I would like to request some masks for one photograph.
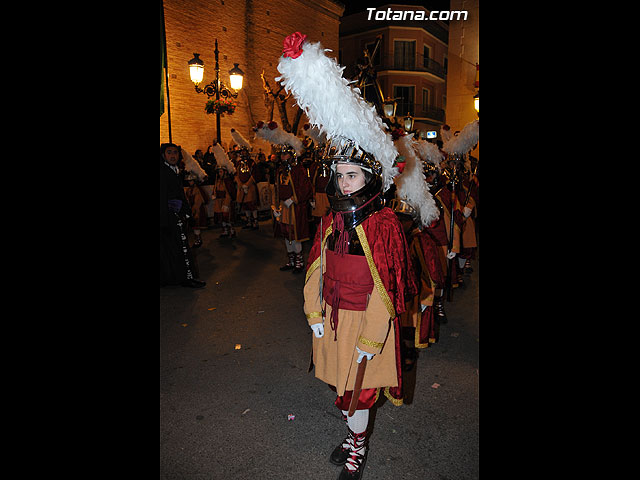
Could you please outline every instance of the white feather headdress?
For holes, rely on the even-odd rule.
[[[214,154],[217,164],[217,166],[226,169],[229,173],[234,174],[236,170],[235,167],[220,144],[217,143],[213,145],[212,150]]]
[[[435,144],[424,140],[414,140],[414,148],[418,156],[423,162],[427,162],[433,164],[439,169],[441,161],[444,160],[444,155]]]
[[[311,43],[305,40],[306,36],[296,32],[285,39],[285,51],[279,62],[277,69],[283,75],[275,79],[284,86],[285,91],[292,94],[311,122],[324,132],[333,145],[341,146],[351,143],[375,157],[382,167],[383,189],[386,191],[392,183],[393,177],[398,174],[398,169],[394,165],[398,153],[394,145],[390,134],[385,131],[385,126],[374,107],[362,98],[359,89],[349,87],[350,82],[341,76],[344,68],[339,66],[335,59],[326,56],[320,43]],[[294,42],[293,55],[291,48],[286,47]]]
[[[197,177],[200,182],[202,182],[206,176],[206,173],[189,153],[183,148],[181,148],[182,156],[185,166],[185,170],[191,172]]]
[[[460,132],[457,136],[453,136],[449,141],[444,142],[443,149],[447,154],[464,154],[469,152],[478,143],[479,137],[479,121],[475,120],[467,124]]]
[[[236,130],[233,127],[231,130],[231,136],[235,143],[241,147],[244,147],[250,150],[252,149],[252,145]]]
[[[254,129],[258,138],[261,138],[275,145],[282,145],[287,144],[294,148],[296,155],[300,155],[303,150],[303,145],[301,140],[291,133],[285,131],[279,127],[275,121],[272,121],[267,124],[260,121]]]
[[[451,139],[452,135],[449,125],[445,124],[442,124],[440,128],[440,133],[443,143],[447,142]]]
[[[396,147],[405,160],[405,166],[401,174],[395,177],[396,189],[396,197],[401,200],[404,200],[418,212],[420,220],[423,226],[428,226],[435,220],[439,218],[439,211],[423,174],[422,163],[416,154],[413,134],[401,136],[395,143]]]
[[[326,141],[326,133],[321,131],[316,125],[305,124],[303,128],[305,135],[309,136],[313,140],[316,145],[323,145]]]

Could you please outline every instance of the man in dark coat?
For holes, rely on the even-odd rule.
[[[160,165],[160,285],[181,285],[186,287],[197,288],[205,287],[206,283],[195,278],[195,266],[193,257],[186,238],[187,222],[191,215],[191,208],[185,196],[182,179],[177,165],[180,158],[180,148],[172,143],[161,144],[160,152],[161,156]]]

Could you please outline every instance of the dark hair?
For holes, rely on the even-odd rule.
[[[351,164],[360,167],[364,175],[365,180],[364,185],[362,188],[367,185],[374,179],[375,175],[367,170],[365,170],[362,166],[355,163]],[[337,172],[333,169],[332,177],[334,184],[336,192],[340,192],[339,186],[338,185]]]
[[[167,148],[171,147],[175,147],[180,153],[180,147],[179,147],[173,143],[162,143],[160,147],[160,152],[163,156]]]

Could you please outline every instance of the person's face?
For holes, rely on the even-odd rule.
[[[347,195],[357,191],[365,185],[366,181],[363,170],[359,166],[347,164],[338,164],[336,167],[336,173],[338,186],[342,195]]]
[[[179,152],[177,148],[173,147],[169,147],[165,150],[164,155],[164,157],[165,161],[171,165],[175,165],[178,163],[179,159]]]

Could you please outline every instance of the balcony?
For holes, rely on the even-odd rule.
[[[442,109],[430,106],[424,106],[420,104],[416,104],[413,102],[403,102],[398,99],[396,111],[396,117],[405,116],[410,113],[413,117],[417,119],[421,118],[438,122],[444,122],[445,115],[445,111]]]
[[[446,73],[441,65],[433,59],[421,55],[415,56],[393,55],[383,55],[380,63],[374,65],[377,71],[380,72],[387,70],[393,70],[430,73],[443,80],[446,78]]]

